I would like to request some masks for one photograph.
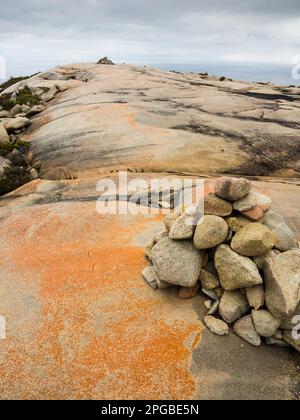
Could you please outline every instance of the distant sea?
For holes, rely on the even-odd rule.
[[[191,64],[173,63],[149,63],[150,66],[156,67],[166,71],[173,70],[182,72],[205,73],[216,76],[223,76],[237,80],[253,82],[270,82],[281,85],[293,85],[300,86],[300,80],[294,80],[292,76],[292,66],[285,66],[265,64],[239,64],[202,62],[204,63]]]

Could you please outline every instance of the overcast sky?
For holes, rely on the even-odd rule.
[[[161,62],[180,63],[195,63],[207,60],[211,61],[280,63],[289,66],[293,56],[300,55],[300,0],[131,0],[22,0],[0,0],[0,54],[6,58],[8,75],[29,74],[59,64],[87,61],[94,61],[102,56],[107,55],[117,62],[157,63]]]

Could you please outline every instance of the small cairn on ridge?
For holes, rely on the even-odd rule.
[[[104,57],[100,59],[97,63],[97,64],[106,65],[114,65],[114,63],[109,59],[107,58],[109,57]]]
[[[204,302],[208,312],[203,321],[210,331],[218,335],[229,335],[231,325],[235,333],[254,346],[260,346],[263,340],[268,344],[286,347],[291,346],[300,352],[300,340],[294,335],[295,325],[294,317],[300,314],[300,250],[294,234],[280,215],[270,210],[272,203],[270,198],[252,190],[252,184],[248,179],[223,177],[215,182],[215,191],[204,198],[204,215],[200,214],[201,208],[190,208],[181,214],[171,214],[166,216],[164,221],[165,229],[154,237],[145,252],[152,265],[144,269],[143,276],[153,289],[164,289],[171,286],[177,286],[179,297],[185,299],[192,298],[200,291],[210,298]]]

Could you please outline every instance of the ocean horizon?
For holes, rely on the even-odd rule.
[[[152,63],[146,64],[151,66],[156,67],[162,70],[169,71],[173,70],[182,72],[207,73],[212,76],[225,77],[248,82],[271,82],[278,85],[291,85],[300,86],[300,78],[297,80],[292,77],[292,65],[286,66],[276,64],[246,63],[214,63],[210,62],[194,63],[169,63]]]

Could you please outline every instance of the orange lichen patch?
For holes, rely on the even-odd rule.
[[[159,230],[161,216],[100,216],[95,212],[95,203],[61,203],[48,206],[32,207],[9,217],[3,221],[1,242],[3,246],[0,264],[1,285],[0,292],[5,298],[1,311],[8,321],[8,338],[1,346],[0,369],[0,389],[2,398],[95,398],[99,399],[110,398],[193,398],[197,388],[197,380],[189,371],[191,353],[200,340],[201,327],[191,301],[179,301],[175,290],[154,292],[142,279],[140,274],[147,263],[143,253],[143,241],[147,242],[147,231],[150,239],[155,224]]]

